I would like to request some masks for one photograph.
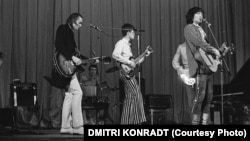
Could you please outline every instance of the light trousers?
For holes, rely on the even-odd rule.
[[[76,75],[75,73],[72,77],[68,90],[65,92],[65,96],[63,104],[62,115],[62,128],[75,128],[83,126],[82,107],[81,108],[82,96],[82,91],[78,80]]]

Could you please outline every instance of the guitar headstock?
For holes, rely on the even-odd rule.
[[[153,48],[151,46],[147,46],[145,52],[150,53],[154,52],[153,51]]]
[[[235,52],[235,48],[233,43],[231,43],[230,48],[230,54],[233,54]]]
[[[235,48],[233,43],[230,44],[230,46],[227,46],[225,42],[224,42],[221,47],[220,50],[222,53],[224,57],[229,51],[231,55],[232,54],[235,52]]]

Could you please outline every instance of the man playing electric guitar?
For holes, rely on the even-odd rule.
[[[135,64],[136,65],[137,65],[143,62],[145,56],[149,56],[151,52],[152,54],[153,50],[152,49],[149,45],[144,52],[139,56],[137,58],[131,57],[130,56],[130,60],[134,62]],[[134,76],[134,71],[135,67],[121,63],[120,62],[120,67],[122,72],[123,72],[125,76],[129,78],[130,77]]]
[[[65,95],[62,110],[62,120],[60,133],[75,134],[83,134],[83,121],[81,104],[82,100],[82,91],[77,77],[75,73],[74,72],[71,78],[69,78],[65,79]],[[63,62],[65,66],[69,66],[73,64],[78,65],[82,64],[82,60],[76,56],[74,56],[75,51],[77,47],[76,44],[74,37],[74,33],[73,30],[74,30],[78,31],[82,26],[83,21],[83,17],[78,13],[72,13],[68,18],[65,24],[60,25],[57,29],[55,43],[56,51],[64,57],[65,57],[65,61]]]
[[[82,71],[84,71],[84,67],[83,69],[82,65],[86,65],[88,63],[99,63],[99,61],[98,59],[88,58],[80,54],[80,51],[76,51],[72,57],[72,60],[68,60],[63,54],[57,51],[54,55],[53,57],[53,61],[55,69],[56,72],[61,76],[66,78],[70,78],[75,74],[77,70]],[[73,60],[73,58],[77,58],[80,59],[77,64]]]
[[[120,71],[120,78],[124,84],[125,96],[124,102],[123,105],[123,109],[121,117],[121,124],[140,124],[146,121],[146,119],[144,109],[143,100],[142,96],[141,91],[135,78],[135,76],[129,77],[126,76],[124,72]],[[135,37],[135,29],[133,25],[129,24],[124,24],[122,27],[122,32],[123,38],[118,41],[115,45],[115,47],[112,54],[112,57],[117,61],[128,66],[130,68],[135,68],[136,66],[136,62],[130,59],[133,55],[131,50],[131,46],[130,41],[134,39]],[[139,59],[139,62],[141,62],[145,59],[143,57]]]
[[[195,94],[194,83],[195,85],[195,78],[193,78],[189,77],[189,69],[187,57],[186,50],[187,46],[185,41],[184,43],[180,44],[177,49],[172,61],[172,65],[175,70],[176,70],[178,75],[184,83],[184,86],[186,90],[186,95],[184,95],[185,102],[184,103],[184,112],[183,123],[186,124],[191,124],[191,118],[192,114],[191,111],[194,98]]]

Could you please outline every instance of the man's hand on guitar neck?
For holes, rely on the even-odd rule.
[[[72,61],[77,65],[78,65],[82,64],[82,60],[75,56],[72,56]]]
[[[221,55],[219,51],[220,50],[218,50],[214,48],[213,51],[213,52],[219,59],[221,56]]]

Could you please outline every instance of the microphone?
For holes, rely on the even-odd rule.
[[[211,26],[211,22],[210,24],[205,18],[201,19],[210,27]]]
[[[145,32],[145,30],[139,29],[135,29],[136,32]]]
[[[140,29],[138,30],[136,29],[137,32],[145,32],[145,30]]]
[[[95,26],[91,24],[89,26],[94,29],[98,30],[99,31],[103,31],[97,26]]]
[[[136,29],[134,30],[136,35],[140,35],[141,32],[145,32],[145,30],[140,29]]]

